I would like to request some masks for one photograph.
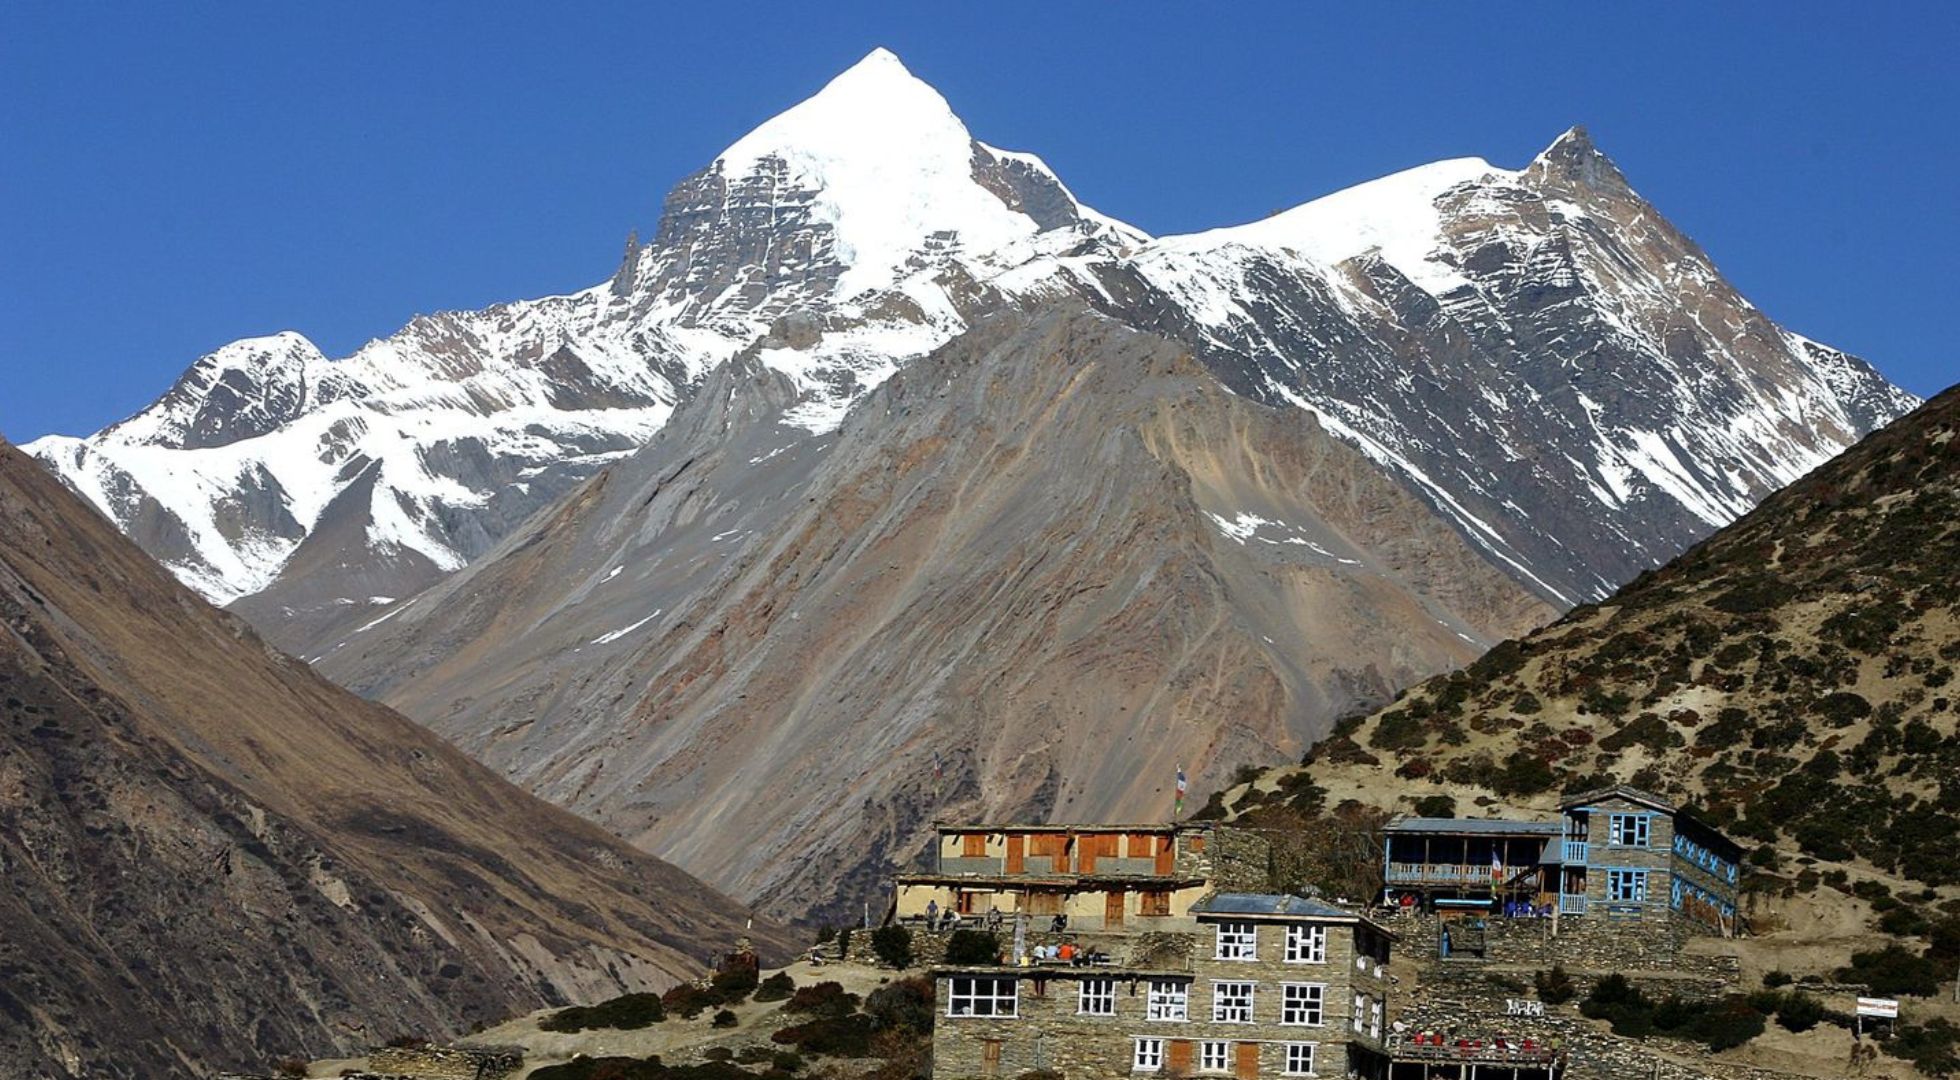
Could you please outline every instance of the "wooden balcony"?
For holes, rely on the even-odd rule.
[[[1456,886],[1487,888],[1500,885],[1510,877],[1515,870],[1501,865],[1480,864],[1427,863],[1390,862],[1385,869],[1385,880],[1391,884],[1406,884]]]

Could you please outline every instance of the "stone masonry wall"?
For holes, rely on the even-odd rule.
[[[477,1048],[420,1046],[416,1047],[388,1047],[375,1050],[368,1057],[368,1069],[374,1073],[395,1076],[412,1077],[416,1080],[500,1080],[516,1071],[523,1063],[522,1050],[512,1048]]]
[[[1704,982],[1713,989],[1710,997],[1733,991],[1739,978],[1739,965],[1735,957],[1689,953],[1682,948],[1695,930],[1676,918],[1634,919],[1587,916],[1560,919],[1558,934],[1552,934],[1552,919],[1484,918],[1485,963],[1497,965],[1528,965],[1537,970],[1559,964],[1575,975],[1589,974],[1665,972]],[[1445,923],[1461,924],[1464,920],[1444,920],[1431,915],[1398,911],[1381,919],[1400,937],[1398,952],[1410,965],[1475,964],[1474,957],[1439,962],[1438,938]],[[1457,930],[1459,943],[1470,932]]]

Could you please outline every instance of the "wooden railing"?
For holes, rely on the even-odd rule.
[[[1453,884],[1464,883],[1482,886],[1503,881],[1509,872],[1507,867],[1489,864],[1407,863],[1388,863],[1384,872],[1388,882],[1407,882]]]

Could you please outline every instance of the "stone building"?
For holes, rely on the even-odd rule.
[[[992,964],[943,964],[933,970],[942,1017],[934,1031],[934,1075],[939,1080],[1016,1075],[1031,1069],[1053,1069],[1072,1079],[1153,1073],[1175,1076],[1387,1076],[1391,1061],[1385,1050],[1391,934],[1359,911],[1293,896],[1221,892],[1190,905],[1187,924],[1169,931],[1105,927],[1097,940],[1110,947],[1108,963],[1078,966],[1004,955]]]
[[[1699,930],[1727,934],[1735,932],[1740,848],[1721,833],[1685,814],[1670,801],[1630,787],[1618,786],[1578,793],[1561,801],[1561,820],[1403,818],[1386,827],[1383,849],[1384,900],[1388,905],[1437,913],[1646,921],[1657,926],[1677,919]]]
[[[939,825],[926,870],[897,877],[893,914],[902,922],[922,920],[929,911],[979,918],[994,910],[1007,917],[1021,912],[1046,922],[1065,914],[1069,928],[1085,931],[1171,925],[1212,888],[1209,823],[1176,825]]]

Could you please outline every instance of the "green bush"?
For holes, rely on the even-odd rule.
[[[793,993],[783,1007],[786,1012],[808,1014],[821,1017],[835,1017],[848,1015],[856,1011],[860,1001],[857,995],[845,992],[839,982],[826,981],[799,988]]]
[[[950,964],[994,964],[1001,956],[1001,946],[996,935],[989,931],[969,929],[956,929],[948,940],[944,959]]]
[[[1422,721],[1409,710],[1404,709],[1385,714],[1378,721],[1368,740],[1371,745],[1379,749],[1410,749],[1421,746],[1427,740]]]
[[[772,1036],[773,1041],[796,1046],[803,1053],[818,1056],[855,1058],[869,1056],[872,1032],[871,1019],[860,1015],[821,1017],[776,1031]]]
[[[1802,993],[1792,992],[1783,995],[1775,1010],[1775,1017],[1779,1025],[1792,1032],[1803,1032],[1815,1027],[1825,1017],[1825,1007],[1819,999]]]
[[[893,968],[902,970],[912,965],[913,957],[910,931],[902,925],[895,923],[878,928],[872,934],[872,948],[879,961]]]
[[[738,1025],[738,1018],[734,1012],[725,1008],[716,1012],[711,1021],[711,1026],[717,1028],[731,1028]]]
[[[933,1028],[935,991],[933,981],[924,977],[894,980],[872,992],[865,1000],[863,1011],[870,1018],[874,1031],[906,1031],[919,1034],[929,1034]]]
[[[594,1006],[575,1006],[560,1010],[540,1022],[539,1029],[559,1033],[570,1033],[595,1029],[637,1030],[662,1021],[665,1017],[665,1010],[661,996],[650,993],[634,993],[621,996]]]
[[[1535,990],[1539,1000],[1549,1005],[1557,1005],[1570,1001],[1578,992],[1574,981],[1561,965],[1556,964],[1548,971],[1542,970],[1535,973],[1534,978]]]
[[[1414,808],[1418,816],[1434,818],[1455,818],[1457,811],[1455,801],[1451,796],[1440,794],[1434,794],[1421,797],[1415,801]]]
[[[708,1008],[718,1003],[710,993],[690,983],[683,983],[670,989],[661,999],[667,1013],[690,1019],[697,1017]]]
[[[1899,945],[1891,945],[1881,950],[1853,953],[1850,965],[1837,969],[1835,976],[1839,981],[1867,984],[1874,994],[1889,996],[1898,995],[1931,996],[1937,992],[1941,973],[1933,960],[1912,953]]]
[[[752,995],[752,1000],[758,1002],[767,1002],[787,1000],[796,989],[793,978],[784,970],[761,980],[757,988]]]
[[[1765,974],[1762,981],[1764,987],[1772,989],[1792,984],[1794,980],[1790,974],[1781,970],[1774,970]]]
[[[1935,1018],[1922,1025],[1908,1023],[1899,1025],[1886,1048],[1890,1054],[1911,1062],[1921,1072],[1933,1077],[1948,1077],[1960,1075],[1960,1027],[1943,1018]]]

